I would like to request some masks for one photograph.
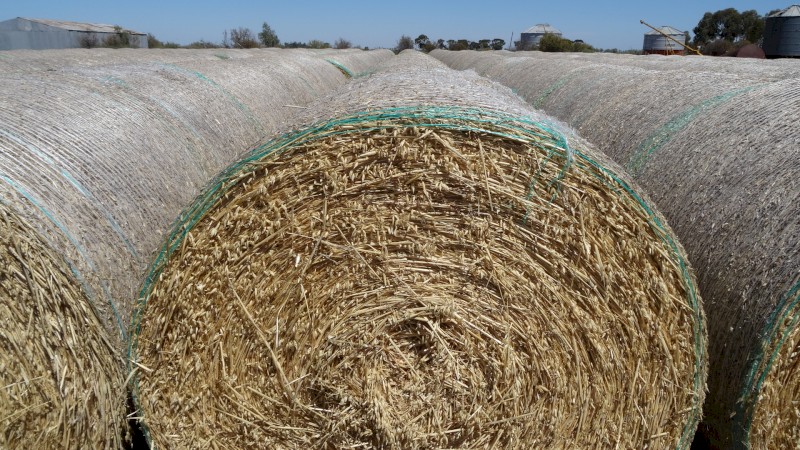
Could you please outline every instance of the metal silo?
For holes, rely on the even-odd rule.
[[[644,34],[643,52],[645,54],[681,55],[684,55],[684,48],[677,42],[685,42],[685,32],[676,29],[670,26],[663,26]]]
[[[764,39],[762,47],[765,53],[768,58],[785,57],[800,57],[800,5],[793,5],[785,9],[767,17],[764,33]]]
[[[529,49],[538,45],[542,37],[546,34],[553,34],[562,38],[562,32],[548,24],[544,24],[538,24],[528,29],[521,33],[520,43],[524,48]]]

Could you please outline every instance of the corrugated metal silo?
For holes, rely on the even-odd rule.
[[[685,33],[670,26],[663,26],[658,28],[659,31],[650,31],[644,34],[643,53],[648,54],[680,55],[684,55],[684,49],[678,42],[685,42]]]
[[[529,49],[538,45],[542,37],[546,34],[552,34],[562,37],[562,32],[548,24],[544,24],[538,24],[521,33],[521,40],[520,42],[524,48]]]
[[[773,14],[766,18],[766,24],[764,32],[764,41],[762,47],[765,53],[768,58],[785,57],[800,57],[800,5],[792,5],[792,6]]]

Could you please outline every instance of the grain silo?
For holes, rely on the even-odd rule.
[[[542,37],[546,34],[553,34],[560,37],[562,36],[562,32],[548,24],[538,24],[521,33],[521,39],[520,43],[523,49],[530,49],[538,45]]]
[[[676,29],[670,26],[663,26],[648,32],[644,34],[643,53],[646,54],[678,55],[684,55],[684,48],[678,43],[685,41],[686,37],[685,32]]]
[[[771,15],[766,18],[766,23],[764,33],[764,39],[762,47],[767,57],[767,58],[786,57],[800,57],[800,5],[793,5],[785,9]]]
[[[140,48],[148,48],[146,34],[114,25],[84,23],[44,19],[38,19],[17,17],[12,19],[0,22],[0,50],[41,49],[87,48],[108,45],[110,39],[116,39],[117,44],[109,46],[118,46]]]

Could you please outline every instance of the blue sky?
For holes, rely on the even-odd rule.
[[[666,2],[642,0],[619,1],[612,4],[585,0],[511,0],[492,2],[434,0],[430,1],[382,1],[352,0],[322,1],[300,0],[274,2],[266,1],[198,0],[161,1],[149,0],[1,0],[0,5],[0,20],[22,17],[42,18],[113,24],[155,35],[160,40],[187,44],[201,39],[220,43],[224,29],[246,27],[258,32],[265,21],[274,29],[282,42],[317,39],[333,43],[340,36],[357,45],[373,47],[393,47],[401,35],[406,34],[414,38],[423,33],[433,39],[467,39],[472,40],[500,38],[508,42],[513,31],[515,41],[520,32],[538,23],[549,23],[562,31],[566,38],[581,39],[597,47],[628,49],[641,47],[644,33],[648,30],[638,22],[642,19],[656,26],[667,25],[691,32],[705,12],[733,7],[739,10],[755,9],[761,14],[791,5],[790,0],[760,0],[719,2],[696,0],[671,0]]]

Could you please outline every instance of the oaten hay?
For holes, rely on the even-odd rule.
[[[746,61],[734,58],[623,58],[649,64],[647,71],[612,57],[583,58],[575,56],[485,57],[475,54],[465,57],[463,68],[471,66],[514,89],[534,103],[575,127],[631,172],[663,211],[685,245],[698,274],[698,281],[708,311],[710,350],[709,393],[701,432],[714,448],[796,448],[800,431],[800,416],[795,406],[800,400],[800,377],[796,372],[800,329],[797,325],[800,299],[800,222],[797,215],[800,202],[800,128],[800,89],[797,85],[797,61]],[[438,51],[434,55],[455,64],[462,55]]]
[[[58,258],[70,267],[75,285],[44,283],[54,291],[66,290],[48,301],[51,306],[77,297],[74,314],[95,310],[107,334],[82,336],[75,342],[98,341],[84,348],[74,347],[75,364],[94,367],[87,358],[106,356],[99,368],[115,368],[104,377],[96,376],[97,390],[125,395],[124,379],[117,376],[124,368],[130,315],[142,278],[170,223],[213,176],[283,124],[286,120],[314,98],[347,82],[337,69],[311,52],[273,52],[262,58],[184,60],[180,65],[155,61],[86,67],[65,65],[54,71],[0,74],[0,202],[28,224]],[[8,435],[8,447],[37,447],[36,433],[71,436],[84,433],[84,417],[70,416],[92,407],[101,408],[95,427],[124,422],[124,416],[96,401],[66,393],[83,390],[82,378],[69,376],[76,367],[52,360],[61,353],[64,337],[41,326],[28,326],[33,311],[20,289],[0,291],[0,304],[12,311],[22,310],[26,314],[0,317],[22,327],[43,350],[23,361],[26,350],[0,353],[0,367],[15,367],[26,364],[42,373],[7,372],[9,385],[24,386],[28,378],[53,378],[52,366],[61,370],[54,379],[63,395],[41,400],[51,402],[50,409],[30,408],[23,417],[30,428],[27,433],[15,432],[0,421],[0,435]],[[68,327],[67,318],[57,319],[58,307],[52,306],[51,327]],[[376,52],[377,60],[390,57],[391,52]],[[73,319],[85,324],[92,320],[89,316]],[[75,429],[63,431],[63,424],[75,424]],[[119,429],[108,429],[103,432],[121,435]],[[115,351],[107,353],[106,339]],[[50,411],[63,411],[64,416],[54,415]]]
[[[149,440],[155,448],[614,448],[687,448],[700,416],[706,366],[703,316],[682,251],[661,219],[603,156],[577,139],[568,139],[528,108],[528,118],[499,111],[502,106],[523,110],[522,102],[478,79],[448,70],[412,68],[371,75],[309,109],[321,115],[371,101],[375,109],[342,115],[267,142],[221,174],[176,223],[144,286],[131,350],[137,367],[135,398]],[[441,105],[456,96],[480,99],[496,108]]]
[[[121,447],[125,392],[121,387],[124,381],[121,361],[109,356],[117,353],[108,339],[104,328],[80,288],[80,284],[60,257],[53,252],[29,225],[0,203],[0,300],[0,399],[0,449],[58,448],[102,448],[111,449]]]

